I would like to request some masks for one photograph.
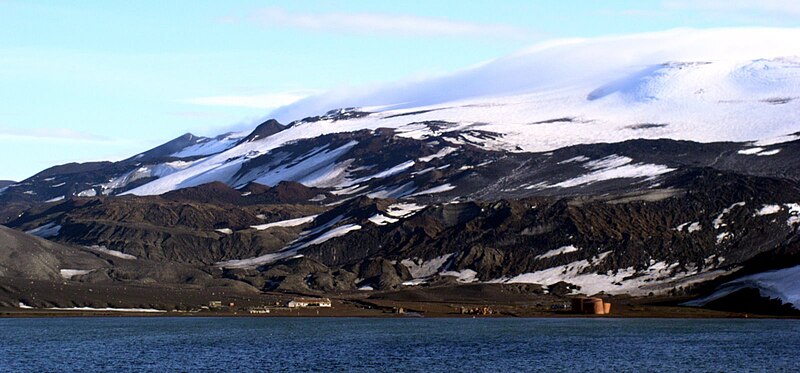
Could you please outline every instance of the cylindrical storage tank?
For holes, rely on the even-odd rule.
[[[609,315],[611,311],[611,303],[606,303],[608,302],[604,303],[604,314]]]
[[[598,315],[604,315],[605,313],[605,309],[603,301],[600,299],[601,300],[594,301],[593,304],[593,314]]]
[[[584,307],[583,308],[584,298],[574,298],[572,299],[571,300],[571,304],[572,312],[575,313],[583,313]]]
[[[584,313],[591,314],[599,315],[603,315],[605,310],[602,299],[592,297],[594,298],[589,298],[585,300],[584,305]]]

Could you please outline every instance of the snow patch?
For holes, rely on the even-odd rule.
[[[310,223],[314,221],[318,215],[314,215],[310,216],[298,218],[280,221],[259,225],[255,225],[250,227],[258,230],[264,230],[275,227],[292,227]]]
[[[682,224],[681,224],[673,230],[675,230],[681,232],[682,232],[685,228],[688,233],[693,233],[702,230],[702,225],[698,222],[687,222]]]
[[[399,218],[407,218],[428,206],[423,205],[419,205],[414,203],[397,203],[389,206],[386,211],[386,214],[392,217]]]
[[[320,244],[333,238],[343,236],[352,231],[358,230],[362,228],[359,224],[350,224],[344,225],[325,231],[343,220],[345,217],[340,215],[330,220],[324,224],[308,231],[301,232],[298,238],[279,252],[267,254],[258,257],[243,259],[236,259],[214,263],[221,268],[250,268],[288,258],[295,256],[298,251],[309,246]],[[314,238],[309,240],[309,236]]]
[[[283,162],[277,167],[268,170],[258,169],[252,171],[238,180],[240,184],[252,181],[262,184],[272,186],[276,185],[282,181],[296,181],[311,187],[332,187],[340,185],[344,181],[345,172],[349,162],[342,164],[336,164],[337,160],[359,143],[355,141],[351,141],[335,149],[328,149],[328,145],[316,148],[297,158],[300,161],[292,162]]]
[[[77,194],[78,197],[94,197],[97,195],[97,191],[94,189],[87,189],[82,191]]]
[[[762,147],[754,147],[751,148],[740,150],[736,153],[743,155],[769,156],[777,154],[782,150],[780,149],[767,150]]]
[[[127,173],[112,179],[108,182],[101,185],[104,195],[108,195],[117,189],[123,188],[135,181],[142,179],[154,177],[158,178],[162,178],[177,172],[188,168],[198,162],[174,161],[161,164],[141,166]],[[122,194],[137,194],[129,191]]]
[[[770,156],[778,154],[781,150],[782,149],[773,149],[775,150],[766,151],[758,153],[757,156]]]
[[[360,230],[362,226],[355,224],[347,224],[332,229],[305,243],[301,245],[297,248],[298,250],[309,246],[316,245],[323,243],[333,238],[340,237],[345,235],[353,231]]]
[[[760,216],[771,215],[780,212],[782,209],[780,205],[774,204],[776,205],[763,205],[763,207],[757,211],[755,212],[754,216]]]
[[[564,254],[578,251],[581,250],[573,245],[569,245],[567,246],[563,246],[559,248],[548,251],[543,254],[536,256],[535,259],[543,259],[553,257]]]
[[[138,257],[128,254],[126,254],[116,250],[112,250],[108,249],[105,246],[93,245],[91,246],[85,246],[85,248],[91,251],[108,255],[123,259],[134,260]]]
[[[583,166],[593,172],[551,185],[545,183],[540,185],[541,188],[568,188],[591,184],[602,181],[624,178],[644,178],[648,180],[652,179],[660,175],[674,171],[674,169],[661,165],[640,163],[632,164],[633,159],[624,156],[614,155],[609,156],[598,160],[584,163]]]
[[[411,275],[413,279],[425,279],[430,277],[439,272],[448,261],[454,254],[447,254],[425,261],[418,258],[400,260],[400,263],[406,267]]]
[[[596,259],[592,262],[585,260],[576,261],[562,266],[558,266],[535,272],[522,274],[516,276],[509,279],[501,280],[498,282],[513,283],[532,283],[544,285],[551,285],[561,281],[565,281],[576,285],[581,286],[581,292],[589,295],[598,293],[602,291],[609,293],[613,293],[616,291],[622,291],[622,286],[618,284],[625,278],[633,274],[634,270],[621,270],[614,273],[610,272],[601,274],[595,273],[584,273],[585,270],[591,267],[597,262],[603,261],[611,252],[607,251],[598,255]]]
[[[60,275],[65,279],[70,279],[75,276],[79,276],[84,275],[90,273],[95,270],[90,270],[68,269],[61,269],[60,271]]]
[[[456,187],[448,183],[442,185],[430,188],[410,195],[412,196],[416,196],[430,194],[441,193],[455,189]]]
[[[399,219],[389,217],[382,214],[378,213],[369,218],[368,220],[374,224],[381,226],[395,223],[399,221]]]
[[[759,153],[765,150],[764,148],[760,147],[753,147],[755,148],[751,148],[740,150],[736,153],[743,155],[754,155]]]
[[[413,192],[416,188],[416,187],[413,181],[397,186],[393,187],[380,188],[377,190],[366,195],[370,198],[381,199],[395,198],[394,199],[403,197]]]
[[[348,181],[348,184],[352,184],[365,182],[373,179],[377,179],[386,178],[400,173],[405,171],[414,166],[415,161],[409,160],[394,166],[390,168],[375,174],[351,180]]]
[[[445,271],[440,273],[440,276],[445,276],[456,277],[456,281],[460,283],[470,283],[478,281],[477,272],[471,269],[465,269],[461,271]]]
[[[240,134],[232,134],[219,139],[206,139],[185,148],[171,155],[172,156],[178,158],[183,158],[199,156],[204,156],[218,153],[227,150],[233,146],[244,137]]]
[[[577,156],[569,159],[558,162],[559,165],[562,165],[572,163],[580,163],[585,162],[590,160],[590,158],[580,155],[582,156]]]
[[[443,158],[450,154],[454,152],[459,149],[452,147],[444,147],[436,153],[428,156],[418,158],[419,161],[425,163],[425,162],[429,162],[435,159],[438,159]]]
[[[34,235],[39,237],[46,238],[54,237],[58,235],[62,226],[58,225],[54,222],[50,222],[42,226],[26,231],[26,233]]]
[[[338,190],[331,191],[330,193],[334,195],[348,195],[357,193],[362,191],[368,188],[369,186],[367,185],[361,186],[358,184],[352,186],[343,188]]]
[[[601,273],[592,272],[591,268],[604,260],[612,251],[607,251],[597,255],[592,261],[582,260],[536,272],[523,274],[510,278],[503,278],[491,281],[497,283],[533,283],[547,286],[563,281],[577,285],[581,287],[580,292],[589,295],[604,292],[608,294],[628,294],[636,296],[646,295],[652,292],[658,294],[664,293],[677,286],[685,285],[711,279],[727,272],[720,271],[711,271],[701,272],[696,269],[692,269],[682,272],[676,272],[680,263],[652,262],[649,267],[638,272],[632,267]]]

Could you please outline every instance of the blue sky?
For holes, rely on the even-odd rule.
[[[212,136],[231,129],[249,129],[273,109],[300,97],[333,88],[364,85],[407,78],[427,76],[460,69],[549,39],[658,31],[679,27],[800,26],[800,2],[783,0],[559,1],[236,1],[44,1],[0,0],[0,173],[0,179],[21,180],[49,166],[71,162],[122,159],[187,132]]]

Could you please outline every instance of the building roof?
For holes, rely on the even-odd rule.
[[[318,303],[331,302],[329,298],[295,298],[291,300],[294,302],[303,303]]]

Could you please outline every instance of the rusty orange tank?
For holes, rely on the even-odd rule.
[[[605,315],[605,310],[603,300],[599,298],[589,298],[584,302],[584,307],[585,313],[593,314],[598,315]]]

